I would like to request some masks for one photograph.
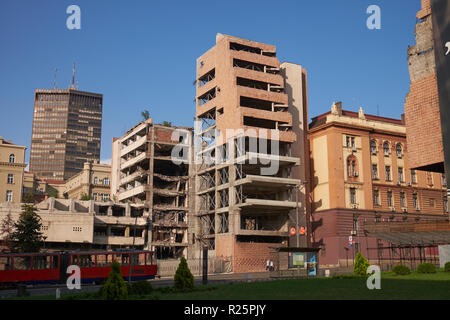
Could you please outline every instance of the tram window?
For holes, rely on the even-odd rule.
[[[115,258],[114,258],[117,262],[123,266],[128,265],[129,265],[129,254],[115,254]]]
[[[91,267],[94,265],[95,261],[95,256],[93,255],[80,255],[79,258],[80,263],[80,267]]]
[[[97,266],[100,267],[105,267],[109,266],[112,262],[112,254],[106,254],[104,255],[98,255],[97,258]]]
[[[14,257],[14,270],[30,270],[31,264],[31,257],[29,256],[25,256],[19,257],[21,256],[18,256]]]
[[[36,270],[49,269],[50,265],[50,256],[34,256],[33,259],[33,269]]]
[[[147,265],[151,265],[153,264],[152,257],[152,253],[148,253],[146,254],[147,256]]]
[[[11,261],[10,257],[0,257],[0,271],[4,271],[11,270]]]
[[[54,269],[58,269],[58,261],[59,257],[57,256],[51,256],[52,260],[52,264],[51,268]]]
[[[136,254],[131,254],[131,257],[133,266],[144,265],[145,261],[143,260],[145,259],[143,255],[142,254],[138,254],[134,253]]]
[[[71,260],[72,260],[71,263],[73,265],[79,265],[79,256],[77,255],[72,255]]]

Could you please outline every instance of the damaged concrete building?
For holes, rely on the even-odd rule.
[[[188,239],[189,214],[193,209],[193,204],[189,200],[189,194],[194,192],[194,172],[192,166],[193,146],[192,141],[193,129],[184,127],[171,127],[152,123],[151,118],[131,128],[123,137],[113,139],[111,171],[111,188],[114,201],[131,203],[142,210],[142,217],[146,219],[148,233],[144,248],[154,250],[158,258],[178,258],[183,255],[187,255]]]
[[[234,272],[263,271],[268,259],[273,260],[273,248],[292,246],[299,247],[307,245],[307,236],[289,236],[290,226],[307,227],[307,204],[305,185],[301,183],[306,180],[306,140],[307,119],[306,70],[297,64],[281,63],[276,57],[276,47],[258,42],[217,34],[216,45],[197,59],[196,128],[196,227],[194,238],[197,249],[192,251],[194,258],[200,252],[199,247],[207,247],[211,256],[232,257]]]

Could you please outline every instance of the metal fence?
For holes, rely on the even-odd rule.
[[[208,273],[211,274],[229,273],[233,272],[232,263],[232,257],[208,257]],[[170,259],[166,260],[157,260],[158,270],[158,276],[165,277],[174,276],[177,269],[179,265],[180,261],[179,259]],[[188,266],[191,272],[194,276],[198,275],[202,275],[203,267],[203,259],[200,258],[196,259],[187,259]]]

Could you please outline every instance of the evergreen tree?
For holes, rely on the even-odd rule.
[[[367,268],[369,267],[369,263],[359,251],[355,259],[354,270],[354,274],[361,276],[366,276],[367,274]]]
[[[43,244],[44,240],[41,230],[41,219],[37,213],[36,214],[37,209],[34,204],[24,203],[22,206],[22,213],[21,213],[18,221],[14,225],[14,232],[11,233],[12,246],[13,250],[20,253],[24,253],[39,252]]]
[[[194,278],[188,267],[186,259],[182,257],[174,278],[174,285],[176,289],[193,289],[194,287]]]
[[[100,294],[104,299],[109,300],[124,300],[128,299],[128,289],[127,285],[124,280],[121,272],[120,265],[115,259],[111,266],[111,271],[107,280],[100,290]]]
[[[2,222],[0,226],[0,240],[1,238],[0,244],[4,246],[10,251],[12,250],[12,239],[11,237],[14,230],[14,222],[11,216],[11,213],[9,212]]]

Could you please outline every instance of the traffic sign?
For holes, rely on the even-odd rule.
[[[299,234],[301,235],[305,235],[306,233],[306,228],[303,226],[302,225],[299,229]]]
[[[292,236],[296,235],[296,228],[292,226],[290,229],[290,233]]]

